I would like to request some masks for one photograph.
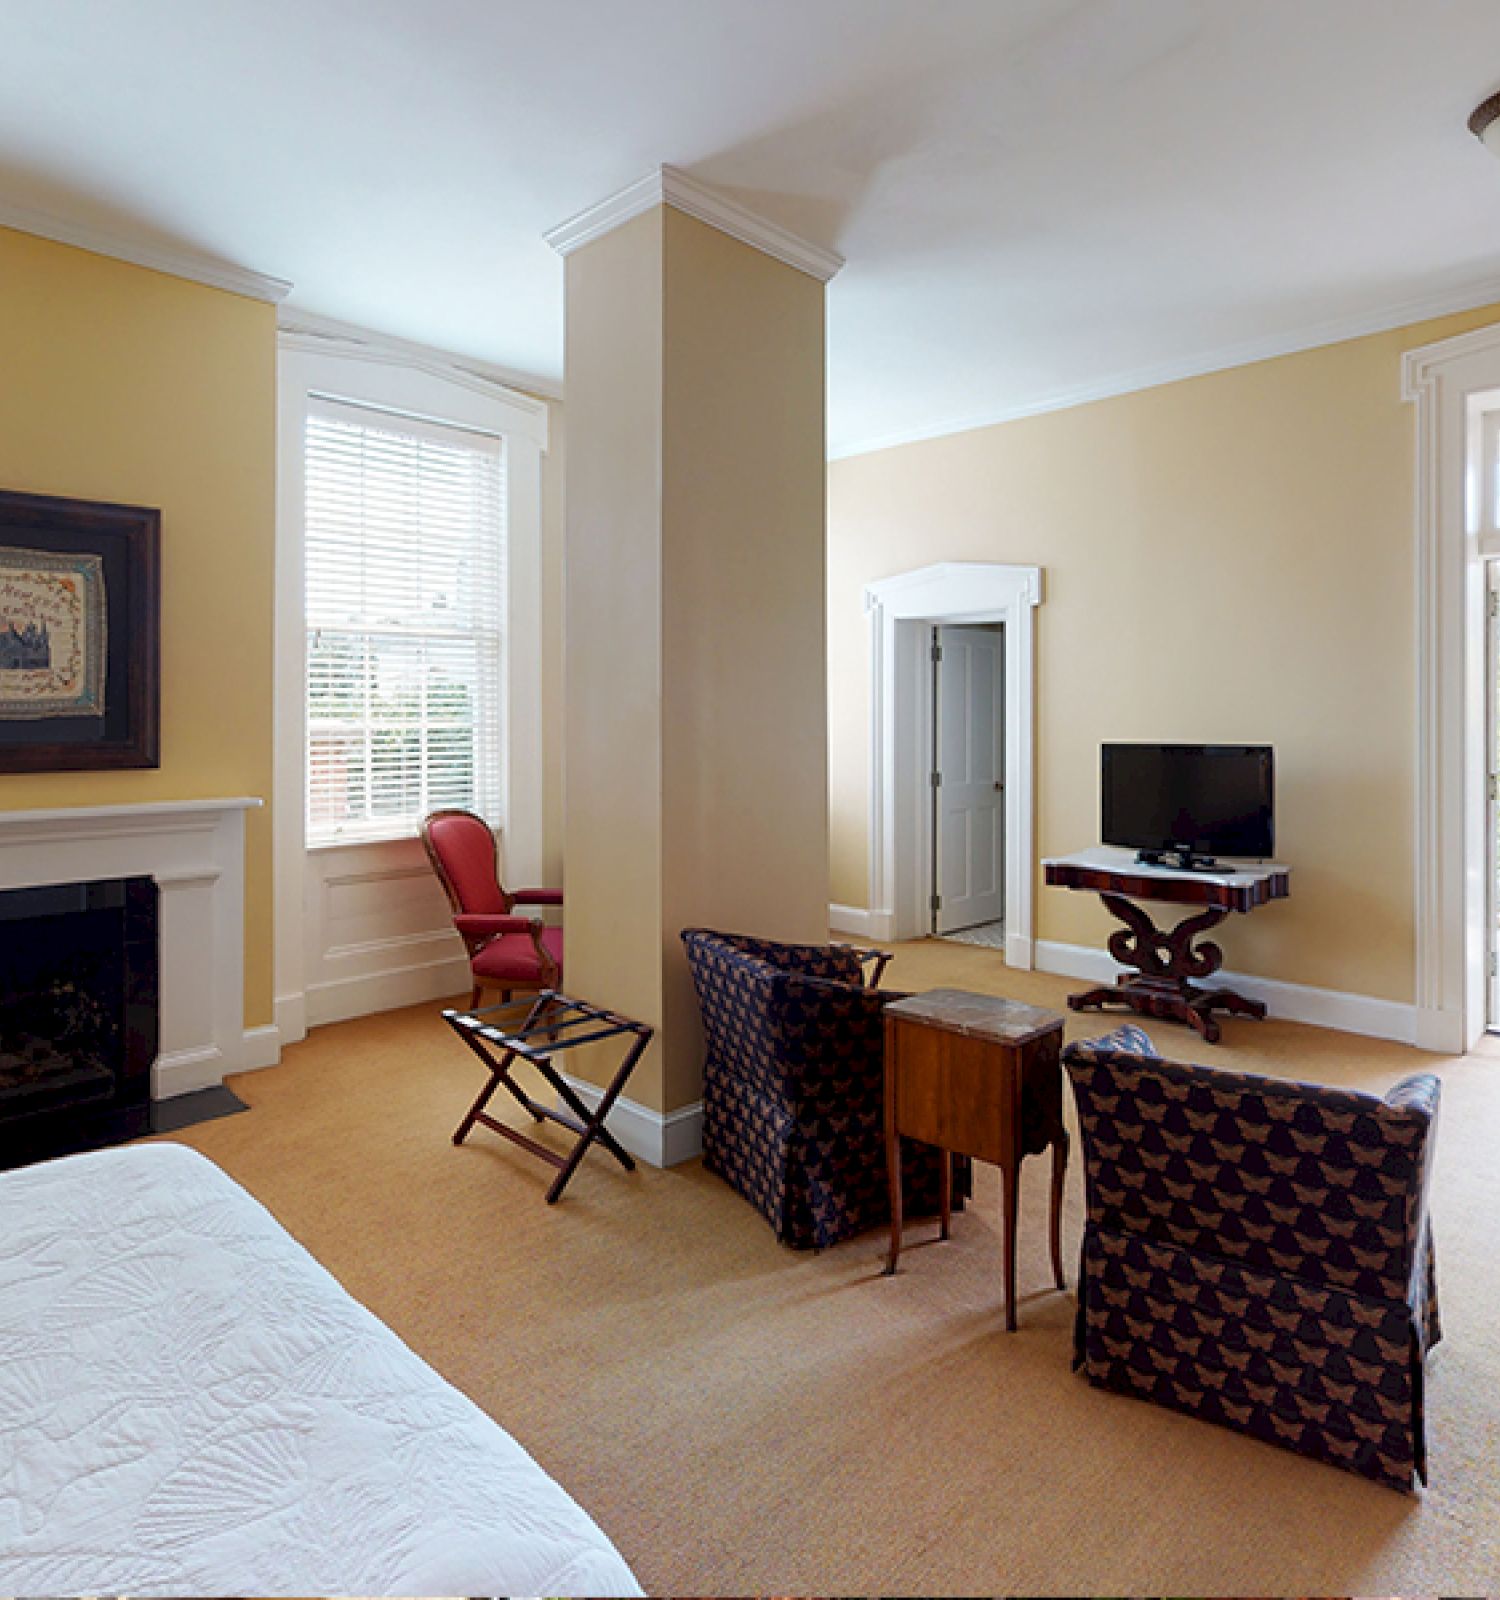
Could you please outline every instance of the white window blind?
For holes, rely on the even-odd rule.
[[[496,437],[327,399],[313,399],[308,410],[305,461],[305,547],[307,646],[308,841],[314,843],[409,834],[426,811],[441,806],[463,806],[491,815],[498,809],[502,777],[502,701],[506,483],[504,442]]]

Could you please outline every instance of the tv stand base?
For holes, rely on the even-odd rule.
[[[1186,1023],[1212,1044],[1220,1039],[1220,1029],[1212,1013],[1219,1011],[1260,1020],[1266,1016],[1266,1007],[1227,988],[1204,988],[1197,980],[1210,977],[1222,966],[1222,950],[1207,939],[1195,946],[1194,939],[1222,923],[1228,912],[1215,907],[1190,916],[1169,931],[1160,930],[1145,910],[1120,894],[1105,892],[1099,896],[1108,910],[1126,926],[1112,935],[1107,946],[1112,957],[1128,970],[1114,985],[1103,985],[1068,997],[1069,1008],[1076,1011],[1121,1006],[1137,1014]]]

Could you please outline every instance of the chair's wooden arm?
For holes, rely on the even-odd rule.
[[[509,897],[513,904],[553,906],[561,906],[563,902],[563,891],[559,889],[537,888],[524,888],[511,893]]]
[[[530,933],[535,944],[539,939],[540,919],[497,913],[459,913],[454,916],[454,926],[462,938],[471,959],[496,938],[508,933]]]
[[[865,970],[865,988],[878,989],[886,968],[893,958],[893,952],[872,948],[866,948],[836,941],[831,947],[849,952]]]

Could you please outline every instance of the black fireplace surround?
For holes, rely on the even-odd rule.
[[[151,1131],[151,1070],[158,1050],[158,889],[150,877],[121,879],[0,891],[0,1168],[119,1142]]]

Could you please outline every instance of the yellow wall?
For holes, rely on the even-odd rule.
[[[1068,852],[1098,841],[1100,745],[1102,741],[1271,742],[1277,751],[1277,854],[1293,866],[1292,898],[1221,929],[1227,966],[1249,973],[1397,1001],[1412,999],[1414,754],[1413,421],[1400,393],[1401,352],[1496,320],[1493,307],[1059,412],[837,462],[830,467],[829,575],[832,897],[837,904],[867,905],[869,648],[861,592],[867,582],[945,559],[1042,565],[1046,600],[1036,614],[1037,840],[1040,855]],[[1113,925],[1092,897],[1043,887],[1038,875],[1036,933],[1044,939],[1099,947]]]
[[[660,663],[662,228],[659,210],[642,215],[569,256],[566,262],[566,327],[567,412],[565,605],[565,765],[564,816],[569,986],[597,1001],[654,1023],[660,1019],[661,772]],[[663,1105],[660,1051],[655,1047],[632,1081],[631,1098],[659,1108]]]
[[[270,801],[272,754],[272,611],[275,471],[275,312],[272,306],[0,228],[0,488],[159,507],[162,514],[162,765],[157,771],[0,776],[0,808],[16,809],[248,795]],[[267,808],[248,819],[245,1020],[251,1027],[272,1021],[270,820]]]
[[[824,567],[823,289],[815,280],[671,208],[655,208],[570,255],[567,264],[566,842],[569,987],[657,1026],[659,1034],[630,1087],[631,1098],[668,1112],[701,1097],[701,1032],[678,934],[692,922],[794,939],[825,936],[827,859]]]

